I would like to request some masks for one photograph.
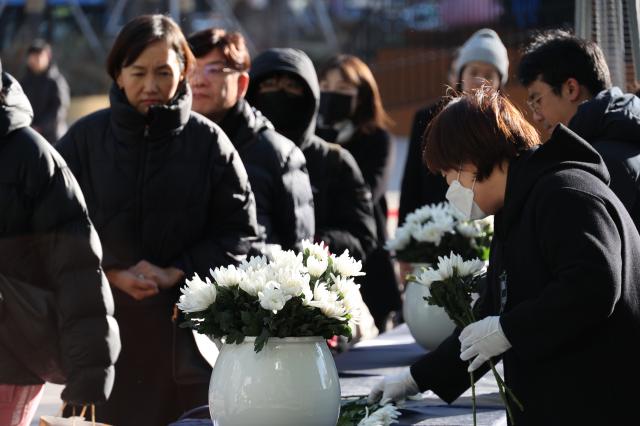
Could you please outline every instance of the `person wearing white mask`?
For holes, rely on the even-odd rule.
[[[401,400],[420,391],[430,390],[450,404],[470,387],[468,372],[473,371],[476,381],[489,370],[488,359],[503,360],[505,382],[522,404],[525,410],[513,409],[513,423],[520,425],[578,424],[583,425],[636,424],[634,388],[640,377],[636,364],[640,356],[640,269],[636,266],[640,253],[640,236],[625,207],[608,186],[610,177],[602,157],[585,141],[562,124],[558,125],[549,140],[542,145],[538,134],[508,99],[490,87],[485,87],[451,100],[433,121],[427,133],[423,159],[432,172],[442,174],[450,185],[447,195],[450,201],[469,218],[476,219],[489,214],[495,214],[495,233],[492,243],[486,286],[474,308],[477,321],[452,333],[437,349],[427,354],[399,375],[387,377],[373,388],[369,400]]]

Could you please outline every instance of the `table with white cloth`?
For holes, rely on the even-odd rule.
[[[405,324],[402,325],[371,340],[360,342],[348,351],[336,357],[336,365],[339,372],[342,397],[367,395],[372,387],[385,376],[401,372],[403,368],[409,366],[422,357],[427,351],[416,344]],[[473,425],[471,388],[450,405],[443,401],[431,392],[424,393],[422,400],[416,401],[408,400],[400,410],[402,414],[399,420],[399,426],[414,425],[441,425],[454,426]],[[505,410],[501,400],[496,382],[492,374],[488,373],[476,383],[477,424],[484,426],[507,425]],[[498,371],[502,374],[502,364],[497,364]]]

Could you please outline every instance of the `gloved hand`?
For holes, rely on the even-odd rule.
[[[512,346],[504,334],[501,327],[499,316],[490,316],[473,323],[464,328],[459,337],[461,344],[461,351],[460,358],[465,361],[475,358],[471,363],[468,369],[469,372],[474,371],[491,358],[501,354],[508,350]]]
[[[368,397],[368,404],[372,404],[380,401],[380,404],[384,404],[390,401],[399,402],[397,401],[402,401],[408,397],[420,393],[418,386],[411,375],[409,367],[402,373],[397,375],[387,376],[373,387]]]

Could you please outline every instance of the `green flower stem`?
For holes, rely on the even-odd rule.
[[[520,411],[524,411],[524,407],[523,405],[511,390],[506,384],[495,368],[495,366],[492,360],[489,361],[489,362],[495,377],[498,383],[504,388],[506,392],[509,396],[516,404],[518,407]]]
[[[474,373],[470,371],[470,378],[472,394],[472,399],[473,425],[475,426],[477,425],[476,410],[477,412],[476,401],[475,384],[474,377]]]

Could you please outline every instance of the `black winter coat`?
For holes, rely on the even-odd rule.
[[[489,269],[489,283],[481,302],[481,315],[500,315],[502,328],[513,347],[502,355],[506,382],[524,405],[524,412],[514,409],[517,425],[622,425],[637,423],[637,384],[640,379],[640,371],[636,366],[640,351],[640,237],[624,206],[608,187],[609,176],[601,157],[584,141],[560,124],[548,142],[538,149],[524,153],[510,164],[504,205],[497,217]],[[446,401],[451,402],[470,386],[465,363],[459,360],[460,344],[455,333],[436,350],[412,366],[411,370],[421,389],[430,388]],[[506,287],[506,296],[501,294],[501,283]]]
[[[398,224],[403,224],[407,215],[422,206],[446,201],[447,183],[442,176],[431,173],[423,162],[424,135],[428,125],[435,116],[440,108],[440,104],[436,103],[420,110],[415,114],[409,139],[408,149],[401,186]]]
[[[35,74],[28,70],[25,76],[21,82],[22,87],[34,110],[34,118],[32,124],[49,142],[53,144],[64,135],[67,129],[66,119],[69,106],[70,98],[69,87],[66,80],[55,64],[51,64],[47,70],[40,74]]]
[[[296,140],[292,139],[300,148],[305,156],[314,197],[316,240],[327,242],[332,252],[340,253],[346,249],[357,259],[363,259],[376,247],[376,233],[371,193],[356,162],[348,151],[335,144],[331,144],[314,135],[319,104],[320,92],[316,72],[310,59],[301,51],[294,49],[287,49],[269,49],[257,57],[252,63],[250,84],[246,98],[249,103],[253,105],[259,83],[275,73],[288,73],[298,78],[304,86],[306,103],[303,121],[299,127],[304,127],[303,132]]]
[[[258,111],[253,108],[242,98],[227,114],[220,124],[238,151],[246,169],[256,201],[258,223],[260,228],[261,239],[270,244],[279,244],[286,250],[302,247],[298,244],[305,239],[314,239],[315,223],[312,193],[304,155],[293,142],[276,132],[270,122]]]
[[[102,402],[110,395],[114,376],[114,364],[120,350],[118,328],[113,318],[113,300],[108,283],[100,267],[101,253],[100,241],[90,221],[79,186],[62,158],[39,134],[29,128],[32,116],[31,107],[17,82],[7,74],[2,74],[3,88],[0,105],[0,274],[55,292],[59,317],[60,348],[63,363],[67,369],[67,384],[62,394],[64,400],[79,403]],[[43,383],[27,369],[29,353],[15,358],[4,344],[0,341],[0,383],[24,385]]]
[[[615,87],[601,92],[591,100],[580,105],[577,112],[569,123],[569,128],[591,144],[603,158],[611,177],[611,189],[620,199],[628,210],[638,229],[640,230],[640,99],[632,94],[623,94],[619,88]]]
[[[129,268],[143,259],[163,268],[173,266],[183,270],[187,279],[197,272],[202,278],[213,268],[238,262],[249,250],[257,232],[255,203],[246,172],[234,147],[219,127],[201,115],[191,112],[191,92],[188,86],[182,88],[176,98],[167,105],[151,107],[146,117],[129,104],[124,93],[114,83],[110,93],[111,108],[88,115],[74,124],[57,146],[68,162],[83,189],[91,217],[102,240],[105,252],[104,269]],[[173,327],[171,322],[172,308],[178,297],[179,285],[139,302],[115,288],[116,316],[122,327],[123,354],[116,366],[116,379],[112,398],[97,414],[100,421],[121,426],[136,426],[168,424],[189,408],[206,403],[206,390],[211,368],[198,353],[190,330]],[[182,385],[200,385],[189,393]],[[189,367],[188,377],[180,372],[185,365]]]

